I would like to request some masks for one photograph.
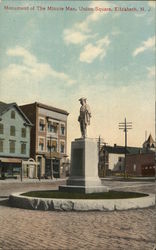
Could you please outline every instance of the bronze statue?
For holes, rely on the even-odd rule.
[[[78,120],[80,124],[80,128],[82,137],[85,138],[87,135],[87,125],[91,125],[90,124],[91,113],[89,105],[86,102],[86,98],[80,98],[79,100],[81,105],[80,110],[80,114],[78,118]]]

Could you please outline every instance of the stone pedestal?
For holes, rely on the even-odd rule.
[[[100,192],[104,192],[108,191],[108,188],[102,185],[101,182],[100,178],[98,176],[98,150],[97,143],[98,142],[93,139],[87,138],[83,138],[79,139],[75,139],[72,143],[71,146],[71,173],[66,186],[60,186],[59,189],[60,191],[77,192],[91,193]]]

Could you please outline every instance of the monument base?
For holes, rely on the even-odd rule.
[[[76,139],[72,142],[71,149],[71,173],[66,186],[59,186],[59,191],[72,192],[92,193],[103,192],[108,192],[109,189],[105,186],[103,186],[100,179],[98,175],[98,149],[97,142],[95,139],[87,138],[79,138],[81,139]]]

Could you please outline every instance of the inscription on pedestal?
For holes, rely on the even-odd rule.
[[[72,173],[71,171],[72,176],[83,176],[83,149],[81,148],[73,148],[72,151],[72,166],[74,166],[74,168],[72,168]]]

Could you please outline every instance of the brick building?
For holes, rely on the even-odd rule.
[[[34,125],[31,131],[31,146],[30,155],[35,161],[39,162],[38,173],[38,177],[60,177],[65,171],[66,162],[67,156],[67,118],[69,113],[67,111],[46,105],[41,103],[36,102],[34,103],[28,104],[20,106],[21,109]]]
[[[124,173],[125,157],[125,147],[114,144],[114,146],[105,145],[101,147],[100,152],[99,171],[99,173],[100,177],[104,177],[110,173],[111,171],[115,173],[117,172],[120,173]],[[126,154],[137,154],[140,152],[141,148],[135,147],[127,147]]]
[[[146,141],[143,143],[143,148],[138,152],[140,153],[136,154],[127,155],[126,169],[128,174],[130,175],[143,176],[154,176],[155,174],[155,142],[153,139],[151,133]]]
[[[126,170],[127,174],[134,176],[154,176],[155,172],[155,165],[154,160],[155,156],[154,147],[154,142],[151,136],[152,135],[150,135],[146,142],[147,143],[144,143],[142,148],[136,147],[127,147],[126,152]],[[107,145],[102,146],[100,150],[99,169],[99,175],[100,177],[104,177],[112,172],[113,174],[120,173],[120,174],[124,173],[125,165],[125,147],[114,144],[114,146],[105,146]]]
[[[126,167],[126,171],[128,175],[137,176],[154,176],[155,174],[155,156],[154,152],[145,152],[147,153],[143,153],[131,155],[127,155]]]

